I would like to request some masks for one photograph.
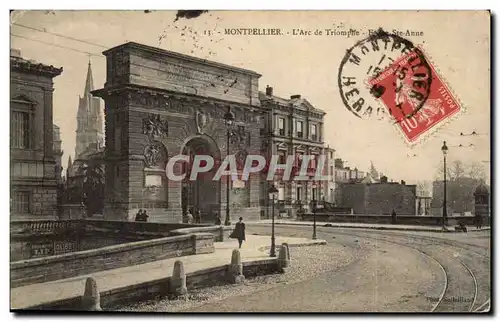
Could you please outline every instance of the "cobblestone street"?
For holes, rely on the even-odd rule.
[[[248,279],[244,285],[224,285],[191,291],[188,299],[175,300],[161,299],[113,309],[128,311],[201,312],[297,312],[304,311],[343,312],[371,311],[388,312],[423,312],[445,310],[451,311],[472,308],[477,308],[489,298],[489,255],[486,250],[484,261],[478,262],[473,267],[478,280],[478,292],[470,293],[474,288],[472,281],[450,258],[448,264],[444,256],[437,260],[418,249],[425,249],[422,245],[417,249],[411,248],[418,245],[419,238],[428,238],[428,234],[409,233],[397,238],[391,231],[385,233],[356,230],[330,230],[318,228],[318,237],[328,240],[328,245],[320,246],[298,247],[291,249],[291,266],[286,273]],[[454,245],[465,238],[472,245],[485,245],[489,232],[477,232],[476,235],[453,235],[448,238]],[[307,237],[311,232],[310,227],[277,227],[278,235],[298,237]],[[444,245],[436,249],[442,253],[465,258],[471,254],[464,251],[457,253],[454,246]],[[268,234],[268,227],[249,227],[251,233]],[[453,303],[453,297],[459,293],[464,303]],[[402,239],[409,243],[406,247],[396,243],[402,243]],[[441,263],[446,269],[447,276],[443,274]],[[446,296],[442,291],[447,288]],[[453,280],[460,280],[459,285]]]

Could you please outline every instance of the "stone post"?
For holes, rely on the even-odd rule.
[[[289,266],[289,255],[288,246],[286,245],[281,245],[277,261],[278,269],[279,272],[284,273],[286,268]]]
[[[220,236],[219,235],[219,240],[216,241],[223,242],[224,240],[224,226],[221,225],[219,228],[219,232]]]
[[[291,258],[290,257],[290,248],[288,244],[289,243],[282,243],[282,245],[286,247],[287,254],[287,258],[289,262]]]
[[[182,261],[176,261],[174,264],[173,273],[172,277],[170,279],[170,292],[177,296],[183,295],[187,294],[186,279],[186,277]]]
[[[234,284],[240,284],[244,282],[245,278],[243,274],[243,266],[241,261],[240,252],[238,249],[234,249],[232,253],[231,262],[231,263],[228,268],[228,281]]]
[[[100,294],[97,285],[96,280],[92,277],[88,277],[85,284],[84,294],[82,298],[82,309],[88,311],[101,311],[100,300]]]

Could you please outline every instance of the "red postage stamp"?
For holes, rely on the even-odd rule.
[[[373,88],[384,88],[383,94],[379,98],[397,124],[397,126],[410,143],[414,143],[426,133],[459,112],[461,108],[457,100],[436,71],[432,63],[424,64],[429,69],[424,70],[422,51],[418,49],[420,54],[411,51],[395,61],[377,76],[368,80],[369,85]]]

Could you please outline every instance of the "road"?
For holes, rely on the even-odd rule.
[[[467,312],[487,309],[490,296],[490,231],[455,234],[383,231],[318,227],[318,238],[342,245],[355,255],[353,260],[344,266],[300,282],[285,285],[281,284],[269,289],[249,294],[227,298],[221,301],[189,309],[192,312]],[[311,237],[311,227],[293,226],[276,226],[277,235],[303,237]],[[269,226],[261,225],[247,228],[249,234],[269,235]]]

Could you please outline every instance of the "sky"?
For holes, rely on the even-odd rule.
[[[324,129],[325,143],[336,149],[336,155],[347,161],[346,165],[367,171],[372,161],[377,170],[395,181],[405,180],[409,183],[421,180],[434,180],[442,161],[441,145],[444,140],[449,147],[448,161],[478,162],[484,165],[489,178],[490,142],[490,31],[488,15],[484,12],[401,12],[291,11],[210,11],[194,19],[180,19],[174,23],[176,11],[76,11],[32,11],[13,14],[11,25],[11,48],[21,49],[22,57],[63,68],[63,73],[54,79],[54,121],[61,129],[64,167],[69,155],[74,156],[78,99],[83,93],[88,62],[91,61],[95,88],[102,88],[105,81],[105,58],[100,52],[128,41],[132,41],[255,71],[261,74],[259,89],[264,92],[266,85],[273,86],[275,95],[287,98],[291,95],[300,94],[314,106],[326,112]],[[408,145],[391,122],[372,119],[364,120],[353,115],[342,102],[337,80],[340,63],[347,49],[363,38],[363,34],[381,27],[389,31],[418,31],[424,35],[404,37],[424,48],[433,65],[456,97],[465,112],[450,120],[423,141],[413,146]],[[280,36],[258,36],[224,35],[224,28],[279,28],[290,33]],[[330,28],[344,30],[354,29],[360,31],[360,36],[340,36],[314,35],[315,30],[324,30]],[[312,30],[313,35],[293,35],[293,29]],[[474,131],[480,135],[474,136],[460,136]],[[82,39],[85,43],[67,38]],[[65,35],[66,39],[53,34]]]

